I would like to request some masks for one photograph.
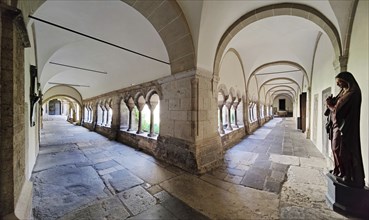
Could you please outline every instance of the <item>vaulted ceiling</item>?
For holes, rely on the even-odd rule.
[[[32,19],[28,27],[34,30],[36,57],[42,91],[46,92],[49,88],[61,84],[70,85],[77,89],[84,99],[140,83],[160,78],[171,74],[170,65],[164,63],[169,61],[167,48],[158,32],[146,17],[129,5],[119,0],[101,1],[59,1],[48,0],[32,15],[65,28],[65,29]],[[222,57],[230,49],[237,51],[243,66],[243,73],[247,83],[252,78],[256,79],[259,89],[263,88],[266,93],[275,95],[288,94],[294,98],[299,93],[307,89],[312,68],[315,46],[320,35],[324,38],[329,38],[328,34],[318,25],[310,20],[294,16],[283,15],[264,18],[244,26],[227,44]],[[281,0],[271,1],[177,1],[187,20],[196,53],[196,66],[209,72],[213,72],[217,49],[221,38],[230,26],[242,16],[251,11],[264,6],[286,2]],[[339,35],[343,36],[342,31],[346,32],[347,21],[342,17],[335,15],[342,12],[351,0],[341,4],[336,2],[332,3],[328,0],[297,0],[290,1],[313,8],[324,14],[337,30]],[[335,52],[333,46],[329,45],[329,49],[321,56],[331,60]],[[123,47],[154,58],[164,62],[158,62],[127,51],[121,48]],[[85,34],[95,39],[73,33],[70,29]],[[144,4],[146,1],[136,1]]]

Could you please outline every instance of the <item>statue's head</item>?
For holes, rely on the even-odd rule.
[[[359,87],[353,75],[349,72],[341,72],[335,77],[336,79],[337,85],[341,88],[346,88],[350,89],[355,88],[355,87],[359,89]]]

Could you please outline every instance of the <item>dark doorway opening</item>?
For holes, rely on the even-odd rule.
[[[52,99],[49,103],[49,115],[61,115],[61,102],[58,100],[54,99],[53,101]]]
[[[286,100],[284,99],[279,99],[279,110],[281,111],[285,111],[286,109]]]

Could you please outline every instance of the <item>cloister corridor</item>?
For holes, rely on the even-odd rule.
[[[311,219],[341,219],[345,218],[327,208],[324,197],[326,189],[325,171],[326,161],[310,140],[306,139],[301,132],[295,129],[296,124],[293,118],[275,118],[245,138],[225,153],[224,163],[221,167],[202,175],[194,175],[161,161],[133,148],[108,139],[81,126],[77,126],[67,122],[60,116],[49,116],[41,131],[41,139],[40,150],[31,179],[34,185],[33,204],[34,219],[191,219],[294,219],[298,218]]]

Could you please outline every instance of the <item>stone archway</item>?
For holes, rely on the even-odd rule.
[[[150,22],[159,34],[167,50],[172,74],[194,69],[195,67],[195,52],[191,33],[188,26],[187,21],[182,10],[176,1],[158,1],[136,0],[120,0],[123,2],[137,10],[140,13]],[[33,14],[42,4],[46,2],[45,0],[38,1],[19,1],[18,6],[22,11],[26,24],[29,20],[28,16]]]
[[[314,23],[323,29],[328,36],[333,46],[337,60],[342,54],[342,47],[341,42],[338,31],[335,27],[333,23],[323,14],[317,10],[309,6],[301,4],[291,3],[280,3],[259,8],[249,12],[242,16],[236,21],[226,30],[221,38],[217,47],[216,54],[214,62],[214,76],[218,77],[219,75],[220,66],[219,64],[223,56],[225,50],[228,44],[235,35],[244,28],[253,23],[259,20],[275,16],[287,15],[300,17],[308,20]]]

